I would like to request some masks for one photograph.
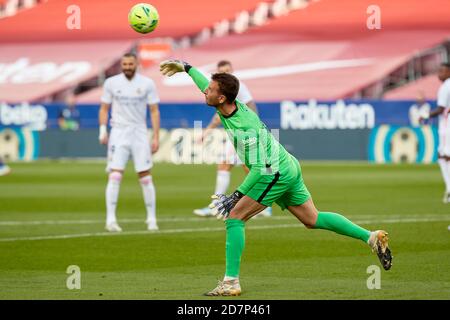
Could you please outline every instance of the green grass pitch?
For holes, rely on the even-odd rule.
[[[160,231],[155,233],[145,231],[145,211],[140,187],[130,163],[121,186],[118,208],[118,220],[125,232],[117,236],[104,232],[104,191],[107,177],[101,162],[61,162],[41,161],[33,163],[12,163],[12,175],[0,178],[0,299],[212,299],[201,295],[212,287],[223,277],[225,260],[225,238],[224,223],[213,218],[201,218],[193,215],[191,210],[206,205],[214,188],[215,166],[156,164],[153,170],[157,196],[157,213]],[[363,163],[305,162],[302,167],[305,180],[319,210],[338,212],[369,229],[383,228],[390,233],[390,245],[395,259],[391,271],[381,270],[381,289],[368,290],[367,285],[367,268],[372,265],[380,266],[377,258],[363,242],[322,230],[308,230],[300,225],[292,215],[275,207],[273,217],[253,219],[247,223],[246,242],[241,271],[242,299],[450,299],[450,233],[447,228],[450,223],[450,206],[442,203],[443,184],[437,165],[370,165]],[[68,265],[78,265],[81,271],[81,290],[69,290],[66,286]],[[233,168],[232,187],[237,186],[244,176],[242,168]]]

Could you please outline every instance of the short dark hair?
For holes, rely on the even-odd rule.
[[[137,61],[137,55],[135,53],[131,52],[129,52],[125,53],[122,57],[124,58],[128,58],[132,57],[136,59]]]
[[[232,66],[231,62],[227,60],[222,60],[217,63],[217,68],[218,68],[228,65]]]
[[[448,62],[446,63],[441,63],[441,66],[446,67],[448,69],[450,69],[450,63]]]
[[[230,103],[234,102],[238,94],[239,90],[239,85],[240,87],[239,81],[234,75],[225,73],[216,73],[212,75],[212,80],[216,81],[218,83],[220,92],[224,95],[229,103]]]

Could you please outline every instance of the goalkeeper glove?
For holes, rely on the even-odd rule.
[[[176,73],[186,71],[184,72],[189,72],[189,71],[192,66],[187,63],[183,61],[177,60],[167,60],[160,63],[160,70],[162,74],[167,76],[169,77],[175,74]]]
[[[221,194],[216,194],[212,196],[213,202],[209,207],[212,209],[212,213],[218,218],[216,219],[221,219],[225,220],[229,215],[231,211],[239,200],[245,195],[240,192],[236,190],[234,193],[228,196]]]

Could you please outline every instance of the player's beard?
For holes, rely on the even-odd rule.
[[[130,69],[126,69],[128,70],[123,70],[123,72],[128,79],[132,79],[134,76],[136,72],[136,69],[132,70]]]

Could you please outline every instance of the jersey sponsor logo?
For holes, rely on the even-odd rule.
[[[229,130],[213,129],[210,134],[203,143],[196,143],[202,135],[202,128],[198,129],[186,129],[178,128],[165,133],[166,139],[161,138],[162,143],[159,150],[152,159],[156,162],[161,161],[169,161],[176,164],[199,164],[203,163],[208,164],[218,164],[223,163],[236,164],[237,158],[231,154],[227,140],[237,142],[234,146],[237,156],[241,161],[251,165],[263,162],[270,164],[274,172],[278,171],[280,151],[277,145],[272,144],[267,130],[260,131],[258,136],[249,136],[249,132],[237,130],[233,130],[234,137],[229,137],[227,133]],[[268,147],[267,143],[270,143],[270,154],[268,154]],[[251,143],[253,147],[247,147],[246,143]],[[264,174],[269,173],[264,166]],[[250,134],[256,135],[256,131]]]
[[[146,108],[146,99],[144,95],[136,96],[115,95],[115,99],[120,105],[128,107],[132,107],[137,108],[142,107]]]
[[[257,142],[257,138],[255,137],[250,137],[243,139],[242,142],[244,145],[245,146],[250,146],[256,143]]]
[[[343,100],[339,100],[334,103],[322,103],[318,104],[316,100],[312,99],[305,104],[297,104],[292,101],[285,101],[281,102],[281,121],[280,125],[282,129],[295,129],[299,130],[312,129],[362,129],[373,128],[375,124],[375,112],[373,106],[367,103],[351,103],[347,105]]]

